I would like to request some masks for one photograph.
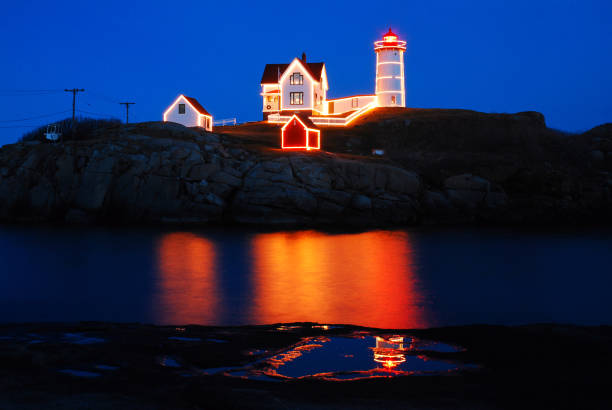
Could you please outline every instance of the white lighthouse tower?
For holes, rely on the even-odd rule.
[[[406,49],[406,41],[401,41],[389,28],[389,32],[383,36],[383,40],[374,42],[377,60],[376,79],[376,93],[377,103],[379,107],[405,107],[404,56],[404,52]]]

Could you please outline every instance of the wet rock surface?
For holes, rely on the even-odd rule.
[[[361,409],[365,408],[462,409],[525,408],[609,408],[611,401],[608,392],[608,368],[612,362],[612,328],[551,325],[505,326],[471,326],[418,330],[384,330],[302,323],[236,327],[166,326],[102,323],[71,324],[20,324],[0,326],[0,409],[35,409],[40,408],[139,409],[248,408],[252,409],[329,408]],[[385,369],[384,364],[399,348],[406,357],[405,365],[418,362],[434,372],[416,377],[409,371]],[[343,366],[366,360],[373,370],[362,372],[362,378],[342,382]],[[274,370],[266,379],[230,371],[263,362]],[[363,348],[360,344],[368,338],[377,338],[376,348]],[[454,363],[461,369],[449,372],[435,363]],[[316,359],[316,354],[326,344],[330,346],[326,354]],[[375,370],[377,354],[384,362]],[[300,377],[318,370],[323,369],[324,373]],[[397,334],[405,335],[401,346]],[[477,366],[461,368],[467,362]],[[296,367],[300,360],[306,363]]]
[[[433,152],[453,148],[434,145],[426,149],[414,144],[414,137],[408,135],[406,142],[410,147],[392,149],[399,137],[393,134],[418,125],[415,119],[399,125],[385,121],[375,132],[387,135],[392,154],[386,159],[327,152],[283,152],[247,137],[214,134],[169,123],[145,123],[100,130],[98,139],[57,144],[31,142],[4,146],[0,150],[0,221],[39,221],[81,223],[184,223],[188,224],[237,223],[279,225],[326,225],[382,226],[425,223],[514,223],[610,221],[612,212],[612,169],[608,160],[612,138],[609,127],[602,126],[580,136],[568,137],[562,143],[579,145],[585,154],[578,166],[567,158],[556,164],[536,158],[526,165],[500,138],[493,138],[501,145],[498,153],[487,144],[488,153],[474,153],[475,147],[466,148],[466,137],[457,137],[456,152]],[[526,115],[512,121],[527,121],[530,133],[547,129],[538,118]],[[533,142],[523,135],[519,143],[526,146]],[[419,129],[428,137],[431,130],[420,125]],[[359,126],[353,132],[362,132],[368,126]]]

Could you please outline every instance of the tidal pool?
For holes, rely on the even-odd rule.
[[[475,366],[430,357],[427,353],[436,352],[450,353],[460,351],[462,348],[438,342],[426,341],[404,335],[389,335],[383,336],[357,333],[351,336],[309,337],[281,352],[260,359],[249,365],[238,368],[216,368],[203,370],[203,374],[219,374],[257,380],[286,380],[310,378],[317,378],[329,380],[353,380],[377,377],[394,377],[399,376],[445,374],[474,367]]]

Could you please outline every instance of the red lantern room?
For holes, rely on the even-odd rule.
[[[320,131],[307,116],[305,116],[294,114],[282,128],[281,133],[281,145],[282,149],[305,149],[307,150],[320,149]]]
[[[397,35],[393,32],[391,27],[388,32],[383,35],[383,41],[375,41],[375,50],[378,50],[386,48],[398,49],[404,51],[406,50],[406,41],[399,40]]]

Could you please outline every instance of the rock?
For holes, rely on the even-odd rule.
[[[461,208],[475,209],[482,204],[488,193],[481,191],[461,190],[447,189],[446,192],[451,203],[455,206]]]
[[[30,203],[32,207],[39,210],[43,210],[45,212],[53,208],[53,204],[55,196],[53,188],[48,181],[41,181],[41,183],[30,190]]]
[[[220,183],[214,183],[210,184],[208,189],[215,194],[222,198],[227,198],[234,190],[234,188],[226,184]]]
[[[605,157],[604,153],[602,151],[598,150],[595,150],[591,151],[591,157],[593,161],[599,162],[604,161]]]
[[[486,196],[485,200],[486,204],[489,208],[499,208],[507,206],[508,202],[508,198],[505,192],[489,192]]]
[[[446,194],[453,205],[459,208],[470,209],[475,209],[484,203],[484,201],[490,190],[490,182],[480,177],[469,174],[463,174],[447,178],[444,182],[444,186],[446,189]]]
[[[345,208],[341,206],[336,203],[325,200],[320,200],[318,203],[318,214],[330,218],[334,218],[342,214]]]
[[[557,141],[554,136],[537,134],[547,131],[539,114],[525,113],[487,117],[489,124],[473,139],[470,133],[470,121],[478,121],[474,113],[451,112],[446,119],[420,119],[412,112],[409,118],[390,118],[383,134],[360,137],[377,129],[376,124],[362,124],[354,135],[348,128],[344,140],[336,141],[338,147],[350,140],[356,152],[367,150],[370,143],[385,147],[389,155],[387,160],[321,152],[282,152],[230,135],[221,137],[175,124],[148,123],[126,126],[105,141],[102,129],[94,140],[72,144],[9,145],[0,148],[0,220],[112,221],[204,223],[224,220],[271,224],[337,224],[362,226],[412,224],[425,219],[428,223],[478,221],[579,220],[585,216],[604,219],[612,212],[612,184],[608,127]],[[554,152],[547,156],[541,154],[544,144],[540,141],[553,141]],[[452,137],[435,135],[453,129]],[[418,174],[395,163],[419,170]],[[573,159],[565,164],[564,156]]]
[[[354,195],[351,201],[351,207],[352,207],[359,210],[368,210],[372,208],[372,202],[370,198],[366,196],[359,194],[355,194],[357,195]]]
[[[446,189],[457,190],[464,190],[475,191],[488,192],[490,189],[490,182],[482,178],[468,174],[461,174],[463,175],[458,175],[447,178],[444,182],[444,186]]]
[[[271,161],[265,161],[261,163],[263,170],[273,173],[279,173],[284,170],[286,170],[289,166],[289,162],[288,158],[281,158]]]
[[[393,167],[386,167],[384,170],[387,176],[387,189],[400,193],[411,194],[415,194],[419,191],[421,186],[419,178],[416,173]]]
[[[218,165],[209,163],[200,165],[195,165],[189,170],[188,178],[192,180],[203,180],[207,179],[211,175],[219,170]]]
[[[82,210],[78,209],[69,209],[64,218],[65,222],[73,224],[88,224],[94,222],[94,217],[86,212]]]
[[[209,203],[222,207],[225,205],[225,201],[223,199],[212,193],[208,193],[205,197],[205,198]]]
[[[425,206],[429,209],[434,212],[444,212],[454,208],[449,200],[444,194],[440,192],[430,191],[426,191],[423,198],[423,202]]]
[[[238,187],[242,184],[242,180],[224,171],[218,171],[210,177],[210,181],[228,185],[232,187]]]

